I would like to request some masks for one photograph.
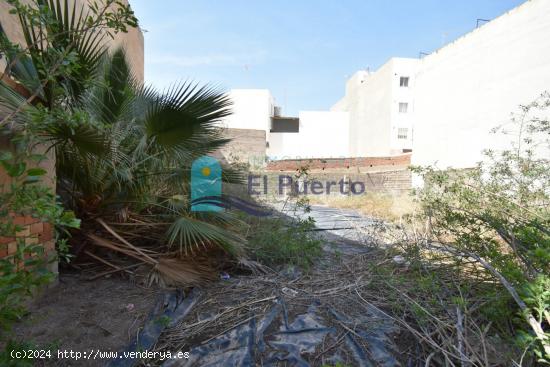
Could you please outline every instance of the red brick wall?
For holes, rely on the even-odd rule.
[[[12,255],[16,253],[19,239],[23,239],[26,245],[39,244],[43,244],[45,254],[48,258],[55,254],[55,242],[53,236],[53,226],[49,223],[45,223],[36,218],[29,216],[17,216],[13,218],[14,224],[20,226],[21,230],[17,232],[15,237],[0,237],[0,258],[4,258]]]
[[[403,155],[387,157],[368,157],[346,158],[314,159],[283,160],[268,162],[266,169],[270,171],[291,171],[306,166],[310,169],[323,169],[340,168],[363,167],[392,166],[401,166],[401,167],[410,165],[410,160],[411,154],[403,154]]]

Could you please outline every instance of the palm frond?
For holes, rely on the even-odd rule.
[[[222,118],[230,114],[231,101],[228,96],[209,87],[199,87],[195,84],[185,82],[179,85],[174,85],[163,95],[151,93],[151,89],[144,89],[143,99],[148,102],[144,123],[145,131],[149,139],[153,139],[158,147],[182,156],[196,155],[202,155],[206,152],[211,152],[227,143],[228,139],[224,139],[216,124]]]
[[[39,76],[31,58],[27,54],[23,52],[19,46],[11,43],[0,23],[0,50],[1,50],[6,62],[6,69],[4,73],[6,77],[10,77],[20,83],[30,93],[36,93],[39,98],[43,99],[44,95]]]
[[[18,93],[10,86],[6,84],[4,80],[0,80],[0,119],[2,119],[6,116],[13,115],[11,121],[11,125],[15,126],[24,124],[29,121],[27,111],[34,109],[34,106],[26,104],[26,99]],[[15,113],[20,109],[20,113]]]
[[[32,93],[36,93],[51,108],[56,88],[64,89],[66,98],[75,103],[87,89],[88,85],[93,79],[102,59],[107,52],[107,32],[88,28],[90,14],[82,3],[79,7],[74,1],[66,0],[34,0],[31,6],[39,10],[31,15],[19,14],[18,18],[21,31],[25,40],[25,48],[29,51],[23,52],[10,43],[4,32],[0,29],[0,48],[5,55],[9,67],[7,71],[9,75],[26,87]],[[57,76],[56,80],[52,80],[50,72],[69,60],[79,67],[65,68],[66,72]]]
[[[105,56],[100,68],[100,72],[101,77],[95,84],[91,91],[83,99],[82,105],[87,107],[87,110],[93,115],[96,120],[101,122],[106,125],[111,125],[123,119],[135,95],[134,91],[137,84],[126,61],[125,53],[122,48],[119,48],[110,55]]]
[[[191,253],[200,249],[201,247],[205,249],[212,245],[218,245],[225,251],[230,254],[237,257],[242,254],[244,247],[245,240],[236,234],[213,224],[201,221],[190,217],[183,216],[176,219],[169,228],[167,232],[168,241],[171,246],[177,245],[181,253]]]

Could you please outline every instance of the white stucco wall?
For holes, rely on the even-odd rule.
[[[415,86],[416,114],[412,163],[418,165],[436,164],[440,168],[453,167],[460,168],[474,166],[482,157],[481,150],[488,148],[498,149],[508,145],[510,138],[488,133],[492,128],[509,121],[511,112],[518,112],[518,105],[530,103],[545,90],[550,90],[550,0],[531,0],[462,37],[432,54],[423,58]]]
[[[270,128],[274,102],[272,95],[267,89],[233,89],[228,93],[234,105],[231,108],[233,113],[224,119],[221,123],[225,128],[245,129],[264,130],[267,134]]]
[[[299,133],[271,133],[269,138],[270,144],[268,154],[271,159],[327,158],[349,157],[349,113],[345,112],[329,111],[303,111],[299,113]]]
[[[403,149],[412,149],[414,101],[413,92],[415,75],[418,64],[417,59],[392,58],[374,72],[358,71],[347,81],[345,96],[332,107],[331,111],[348,111],[350,115],[349,142],[351,156],[359,157],[370,156],[386,156],[397,153],[401,153]],[[398,128],[404,128],[408,129],[407,139],[398,139]],[[409,77],[409,87],[400,87],[400,76]],[[399,102],[408,104],[407,113],[399,113]]]
[[[390,60],[393,67],[393,74],[390,81],[392,90],[391,113],[390,150],[389,154],[391,155],[396,153],[401,154],[404,149],[413,149],[414,128],[415,112],[416,108],[415,103],[415,92],[416,76],[419,65],[419,59],[401,58],[394,58]],[[398,133],[400,128],[407,130],[407,139],[400,139]],[[399,103],[407,103],[407,112],[402,114],[399,110]],[[404,87],[400,86],[400,77],[408,77],[408,86]]]
[[[283,156],[285,156],[284,147],[284,138],[288,133],[269,133],[268,140],[269,138],[269,143],[267,149],[266,148],[267,153],[265,154],[272,159],[282,159]]]

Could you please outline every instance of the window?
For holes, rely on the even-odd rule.
[[[409,77],[400,77],[400,87],[408,87],[409,79]]]
[[[407,113],[408,109],[408,103],[406,103],[400,102],[399,105],[399,112],[402,113]]]
[[[406,140],[408,137],[408,128],[398,128],[398,139],[402,140]]]

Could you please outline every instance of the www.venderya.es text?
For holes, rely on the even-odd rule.
[[[34,349],[29,349],[25,350],[13,350],[9,353],[12,359],[50,359],[54,358],[59,359],[84,360],[107,359],[156,359],[160,360],[179,359],[189,359],[189,352],[151,351],[146,350],[138,351],[127,351],[121,352],[96,350],[92,349],[87,351],[61,350],[54,351],[45,349],[44,350]]]

